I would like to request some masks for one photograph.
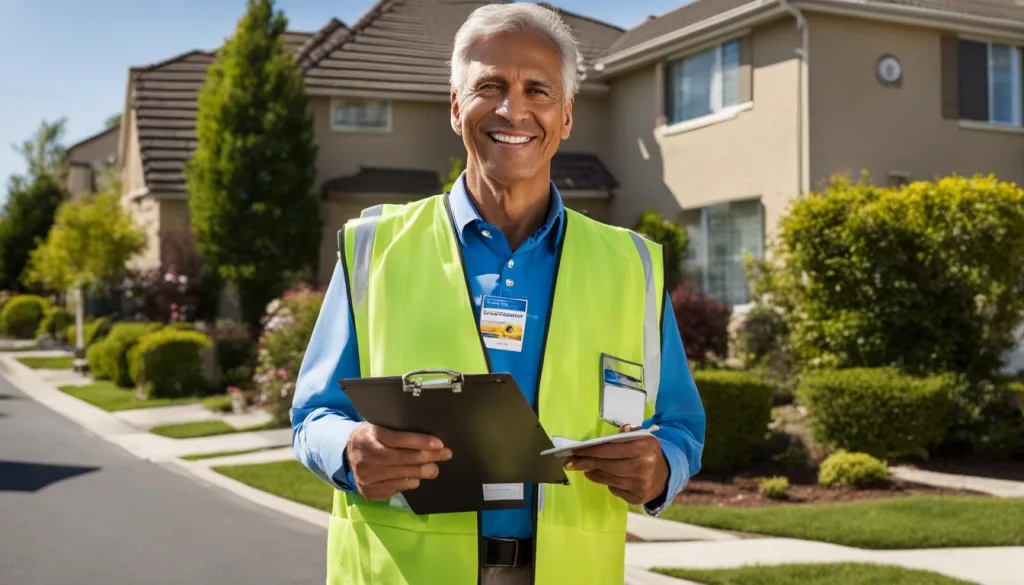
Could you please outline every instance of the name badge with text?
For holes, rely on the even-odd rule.
[[[643,385],[643,365],[605,354],[601,355],[601,418],[617,427],[628,424],[638,428],[643,424],[647,395]]]

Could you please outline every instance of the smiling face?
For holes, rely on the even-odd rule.
[[[474,170],[503,185],[526,181],[549,181],[551,159],[557,151],[560,141],[568,138],[572,124],[572,99],[566,99],[559,55],[554,45],[540,35],[528,31],[490,36],[476,43],[471,51],[465,86],[460,92],[451,91],[452,125],[462,137],[468,154],[467,169]]]

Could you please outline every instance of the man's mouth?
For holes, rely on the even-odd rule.
[[[494,141],[501,144],[516,146],[524,145],[536,138],[534,136],[520,135],[514,135],[498,132],[488,132],[487,135]]]

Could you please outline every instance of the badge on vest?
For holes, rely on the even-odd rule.
[[[627,424],[639,428],[643,422],[647,394],[644,388],[642,365],[606,354],[601,354],[601,418],[617,427]]]
[[[527,310],[527,301],[523,299],[515,299],[493,296],[483,296],[481,306],[480,333],[487,348],[518,352],[522,352],[523,336],[525,331]]]

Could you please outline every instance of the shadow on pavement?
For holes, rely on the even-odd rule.
[[[98,470],[100,467],[87,467],[7,461],[0,461],[0,491],[11,491],[34,492],[55,483]]]
[[[0,393],[0,401],[5,400],[19,400],[22,398],[21,397],[13,395],[8,394]]]

